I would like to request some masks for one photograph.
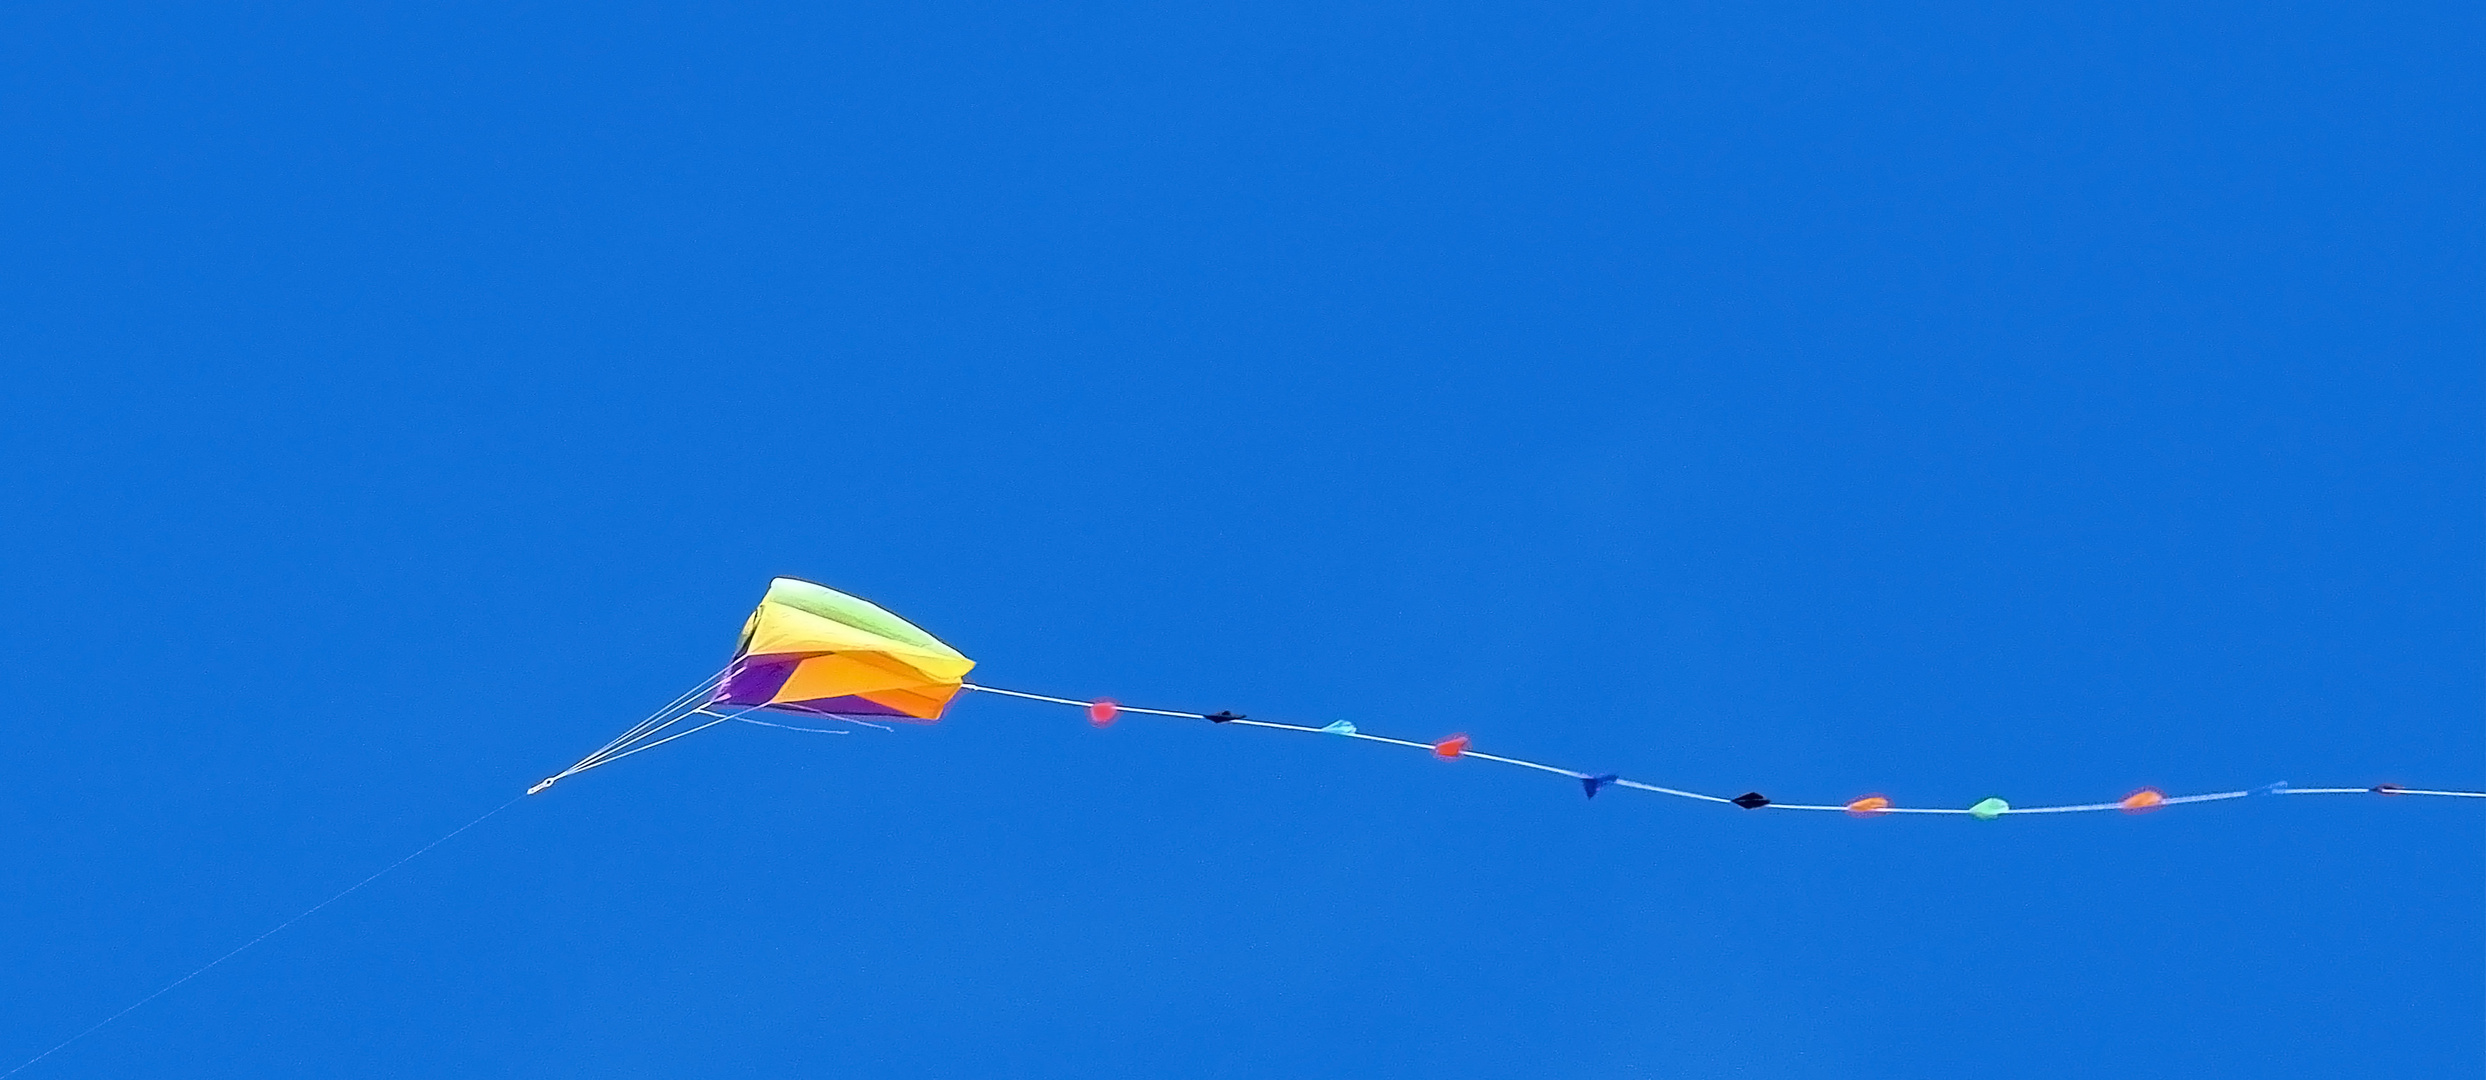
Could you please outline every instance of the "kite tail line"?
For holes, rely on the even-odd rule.
[[[1590,799],[1609,786],[1741,808],[1845,813],[1863,818],[1891,814],[1958,815],[1989,821],[2007,815],[2076,813],[2109,811],[2140,812],[2167,807],[2262,796],[2362,794],[2486,799],[2486,792],[2415,788],[2385,783],[2363,787],[2294,787],[2282,782],[2249,789],[2170,796],[2148,787],[2112,802],[2016,807],[1999,798],[1987,798],[1966,808],[1897,806],[1883,796],[1869,795],[1841,804],[1778,803],[1756,791],[1728,797],[1648,784],[1611,773],[1587,773],[1544,763],[1472,750],[1467,735],[1453,735],[1432,744],[1365,733],[1346,720],[1317,726],[1257,720],[1225,710],[1215,714],[1132,707],[1108,699],[1082,700],[966,683],[964,690],[1085,709],[1094,725],[1104,727],[1124,713],[1210,721],[1215,724],[1321,734],[1428,751],[1443,759],[1473,758],[1566,777],[1578,782]]]
[[[520,800],[521,795],[503,803],[280,923],[57,1044],[0,1075],[0,1080],[16,1075],[281,932],[482,823]]]

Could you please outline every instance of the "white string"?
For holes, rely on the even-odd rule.
[[[329,906],[508,808],[525,796],[519,795],[377,871],[173,981],[124,1008],[0,1075],[0,1079],[17,1074],[190,981],[295,924]]]
[[[1429,751],[1434,749],[1433,744],[1416,742],[1374,735],[1358,731],[1339,733],[1351,739],[1376,742]]]
[[[1477,758],[1561,775],[1574,779],[1587,779],[1588,775],[1552,766],[1470,750],[1466,750],[1455,756]]]
[[[1731,799],[1699,793],[1658,786],[1628,779],[1618,778],[1615,782],[1616,786],[1685,798],[1720,803],[1732,803]]]
[[[711,675],[690,690],[683,693],[614,740],[587,756],[588,759],[627,743],[642,734],[649,725],[689,703],[694,698],[711,688],[722,680],[731,669],[729,667]]]
[[[2178,805],[2249,797],[2252,793],[2248,791],[2231,791],[2215,793],[2165,798],[2160,805]]]
[[[741,714],[720,715],[706,712],[702,709],[687,715],[704,715],[716,717],[710,721],[661,739],[638,746],[625,752],[611,755],[580,771],[602,766],[710,728],[722,723],[738,718]]]
[[[1080,707],[1090,707],[1098,703],[985,686],[963,682],[960,689]],[[1120,712],[1194,719],[1207,719],[1206,714],[1144,708],[1117,704],[1113,707]],[[1309,728],[1299,730],[1319,730]]]
[[[1087,707],[1095,703],[1090,702],[983,686],[969,683],[961,683],[961,689],[965,690],[996,694],[1052,703],[1082,707]]]
[[[1245,726],[1314,733],[1320,733],[1323,729],[1305,726],[1253,720],[1246,718],[1237,718],[1226,722],[1234,724]]]
[[[1846,812],[1868,817],[1886,813],[1906,814],[1988,816],[2098,812],[2113,810],[2135,810],[2246,798],[2257,792],[2244,790],[2166,797],[2145,805],[2127,805],[2125,801],[2030,807],[2012,807],[1987,815],[1961,808],[1880,806],[1863,809],[1846,805],[1764,803],[1758,808],[1818,812]],[[1405,740],[1366,733],[1236,717],[1222,720],[1205,714],[1115,705],[1118,712],[1209,720],[1240,726],[1333,735],[1439,753],[1437,744]],[[2486,798],[2486,792],[2404,788],[2277,788],[2275,794],[2368,794]],[[1464,749],[1454,757],[1470,757],[1582,780],[1592,779],[1592,775],[1547,764]],[[1731,798],[1659,786],[1618,777],[1611,781],[1614,786],[1707,802],[1742,806]],[[962,689],[1084,708],[1091,707],[1095,702],[964,683]]]
[[[562,776],[572,775],[589,770],[619,756],[621,748],[644,744],[647,740],[673,726],[696,715],[714,715],[705,712],[706,705],[702,704],[653,726],[610,749],[601,751],[588,757],[564,772]]]
[[[621,735],[584,757],[580,761],[550,779],[558,780],[593,767],[601,757],[678,721],[680,717],[664,719],[724,679],[731,670],[730,666],[712,675],[630,728]]]
[[[667,706],[634,726],[622,735],[581,760],[530,789],[530,794],[541,790],[560,780],[592,769],[637,749],[624,750],[638,743],[637,750],[656,743],[645,741],[693,715],[716,715],[705,712],[706,703],[701,703],[687,712],[671,715],[729,676],[733,670],[730,665],[675,699]]]
[[[623,749],[640,744],[647,738],[664,730],[696,713],[695,709],[690,712],[679,714],[633,737],[631,742],[624,743],[611,750],[603,750],[574,764],[546,780],[546,784],[591,770],[609,760]]]
[[[2123,802],[2117,802],[2035,807],[2012,807],[2008,813],[2014,815],[2060,813],[2089,812],[2124,809]]]
[[[851,735],[850,731],[845,730],[804,727],[753,719],[746,717],[737,717],[741,722],[766,727],[784,730],[829,735]]]

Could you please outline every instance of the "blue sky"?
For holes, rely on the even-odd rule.
[[[770,575],[797,574],[878,599],[959,645],[1000,686],[1366,727],[1713,791],[2032,804],[2268,783],[2485,783],[2479,18],[2459,5],[1461,5],[19,5],[0,15],[0,612],[3,1051],[32,1054],[518,792],[715,668]],[[2472,1075],[2486,1054],[2486,815],[2460,800],[2299,799],[1995,824],[1738,813],[1334,740],[1136,719],[1096,732],[1067,711],[974,699],[937,727],[835,738],[724,728],[563,783],[28,1071],[28,1077],[2010,1076]]]

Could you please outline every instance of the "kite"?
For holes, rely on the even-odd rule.
[[[1214,725],[1301,732],[1426,751],[1441,760],[1479,760],[1566,777],[1591,800],[1609,786],[1750,810],[1834,812],[1866,818],[1903,814],[1965,816],[1982,822],[2023,815],[2116,811],[2138,813],[2169,807],[2263,796],[2360,794],[2486,798],[2486,792],[2415,788],[2389,784],[2349,787],[2293,787],[2283,782],[2246,789],[2171,796],[2148,787],[2111,801],[2018,807],[1999,797],[1986,797],[1966,807],[1910,807],[1874,793],[1837,803],[1781,802],[1754,790],[1730,797],[1655,785],[1608,772],[1585,772],[1474,749],[1470,736],[1459,732],[1426,743],[1368,733],[1344,719],[1317,726],[1256,719],[1229,710],[1207,713],[1133,707],[1108,698],[1076,699],[965,682],[975,663],[933,635],[865,600],[808,581],[777,577],[747,622],[728,666],[578,762],[529,788],[527,795],[540,794],[564,779],[729,721],[818,734],[846,734],[846,729],[813,726],[821,722],[876,726],[883,722],[936,723],[963,691],[1079,708],[1094,727],[1109,727],[1124,714],[1206,721]],[[812,724],[789,724],[763,716],[804,718]]]
[[[763,711],[852,722],[865,718],[930,722],[941,717],[975,663],[919,628],[865,600],[799,579],[777,578],[747,621],[729,666],[564,771],[535,784],[526,794],[538,794],[562,779],[733,720],[829,735],[844,732],[751,719],[748,713]],[[681,722],[693,725],[670,735],[665,733]]]
[[[851,726],[881,727],[884,722],[937,722],[963,691],[1078,708],[1096,728],[1109,727],[1125,714],[1203,721],[1219,726],[1300,732],[1424,751],[1444,761],[1479,760],[1565,777],[1592,801],[1607,788],[1621,788],[1750,810],[1822,811],[1872,818],[1895,814],[1960,815],[1985,822],[2020,815],[2112,811],[2132,813],[2254,796],[2360,794],[2486,798],[2486,792],[2410,788],[2387,784],[2358,787],[2295,787],[2277,782],[2250,789],[2174,796],[2146,788],[2110,802],[2020,807],[1990,796],[1964,808],[1899,806],[1883,795],[1866,795],[1841,803],[1782,803],[1754,790],[1728,797],[1644,783],[1612,772],[1589,773],[1476,750],[1469,734],[1451,734],[1427,743],[1367,733],[1345,719],[1318,726],[1255,719],[1229,710],[1207,713],[1134,707],[1107,698],[1073,699],[965,682],[976,663],[930,634],[868,601],[807,581],[778,577],[752,614],[727,666],[573,765],[88,1027],[0,1075],[2,1080],[25,1070],[530,797],[546,792],[559,781],[728,722],[827,735],[847,735]]]

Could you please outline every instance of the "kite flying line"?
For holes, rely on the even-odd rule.
[[[0,1080],[16,1075],[340,900],[480,824],[523,799],[523,794],[503,803],[221,955],[11,1069],[0,1073]],[[681,695],[560,776],[584,770],[672,738],[650,739],[658,732],[685,717],[682,712],[727,674],[722,670]],[[553,783],[548,779],[526,793],[531,795]]]
[[[0,1075],[0,1080],[23,1071],[227,961],[370,884],[374,881],[491,818],[523,798],[519,796],[501,804],[297,914],[173,981]]]

